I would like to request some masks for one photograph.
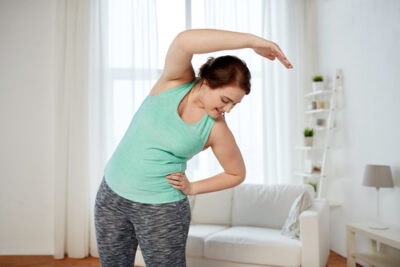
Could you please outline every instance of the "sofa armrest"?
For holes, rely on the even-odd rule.
[[[300,214],[300,239],[302,242],[302,256],[301,260],[302,262],[301,266],[308,267],[325,267],[327,263],[330,251],[330,228],[329,224],[330,220],[330,213],[329,204],[326,199],[314,199],[311,207]]]

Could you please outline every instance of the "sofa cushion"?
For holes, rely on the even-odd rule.
[[[206,224],[227,225],[231,225],[231,210],[232,192],[232,188],[228,188],[223,190],[207,193],[195,195],[194,206],[192,211],[191,218],[193,224]]]
[[[228,226],[216,225],[197,224],[192,224],[189,229],[188,239],[187,240],[186,247],[186,251],[187,255],[193,256],[196,257],[203,257],[204,240],[210,235],[214,233],[228,228]]]
[[[232,226],[253,226],[277,229],[281,229],[289,213],[289,211],[294,200],[304,191],[309,191],[311,195],[315,192],[312,186],[308,184],[303,184],[297,185],[293,184],[265,185],[246,183],[248,184],[241,184],[234,188],[233,189],[232,212]]]
[[[282,228],[281,233],[291,238],[300,239],[300,214],[305,210],[311,207],[312,205],[312,196],[306,191],[305,191],[297,197],[295,201],[293,203],[289,212],[289,214]]]
[[[207,259],[226,260],[243,263],[279,266],[301,266],[301,242],[297,240],[281,235],[280,230],[257,227],[245,226],[236,226],[219,231],[207,236],[205,240],[204,255]]]

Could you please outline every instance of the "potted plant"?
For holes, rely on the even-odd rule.
[[[317,76],[314,76],[312,80],[313,80],[312,85],[313,91],[317,91],[322,90],[324,89],[323,78],[323,76],[319,75],[315,75]]]
[[[306,183],[309,184],[312,186],[313,186],[314,190],[314,196],[317,197],[317,183],[315,182],[310,182],[312,181]]]
[[[314,129],[312,128],[305,128],[304,133],[304,145],[307,146],[312,146],[313,137],[314,133]]]

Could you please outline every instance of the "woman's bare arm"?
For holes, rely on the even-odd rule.
[[[212,29],[195,29],[191,30],[187,30],[179,33],[172,42],[167,53],[164,67],[163,78],[166,80],[190,80],[194,75],[194,71],[191,62],[193,54],[201,54],[224,50],[229,50],[247,48],[251,48],[258,54],[271,60],[278,58],[286,68],[292,68],[292,66],[277,44],[252,34],[246,33]]]
[[[224,30],[208,29],[195,29],[191,30],[187,30],[182,32],[177,36],[182,39],[182,48],[189,53],[196,54],[200,54],[207,53],[224,50],[229,50],[246,48],[250,48],[252,45],[252,40],[254,37],[254,35],[247,33],[228,31]]]
[[[246,176],[246,169],[245,164],[238,146],[237,145],[233,135],[228,127],[224,118],[222,117],[218,117],[215,122],[213,127],[214,130],[210,133],[211,147],[217,159],[225,171],[214,176],[194,182],[190,182],[184,173],[173,173],[166,176],[166,177],[173,187],[180,190],[187,195],[194,195],[218,191],[225,189],[234,187],[243,182]]]
[[[215,156],[224,170],[224,171],[212,177],[197,181],[191,183],[191,194],[200,194],[222,190],[236,186],[244,181],[246,174],[246,169],[245,164],[238,146],[237,145],[234,137],[227,125],[225,120],[223,117],[219,117],[216,121],[211,143],[211,147]]]

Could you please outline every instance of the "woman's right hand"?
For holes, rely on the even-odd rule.
[[[279,46],[275,43],[259,37],[256,37],[254,41],[252,47],[255,52],[261,56],[265,57],[273,61],[277,57],[280,61],[285,67],[290,69],[294,67],[292,65],[281,50]]]

